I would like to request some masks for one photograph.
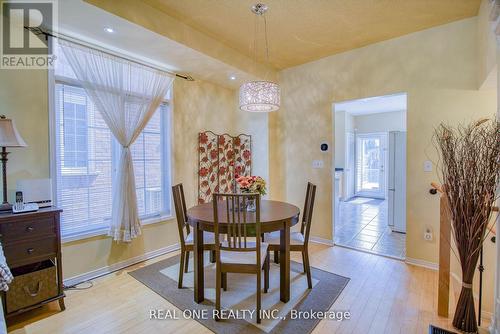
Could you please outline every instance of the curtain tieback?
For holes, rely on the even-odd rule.
[[[466,289],[472,289],[473,286],[471,285],[473,284],[462,282],[462,287]]]

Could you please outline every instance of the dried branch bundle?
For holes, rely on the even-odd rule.
[[[452,126],[441,124],[435,131],[434,141],[441,158],[440,170],[444,191],[443,195],[447,199],[453,234],[457,248],[459,260],[462,268],[462,288],[453,321],[453,325],[458,329],[470,333],[477,333],[477,324],[473,298],[472,283],[481,248],[486,236],[487,227],[493,213],[492,208],[495,204],[500,175],[500,124],[498,120],[483,119],[467,125]]]

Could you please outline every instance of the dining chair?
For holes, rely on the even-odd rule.
[[[213,197],[213,208],[216,263],[216,309],[220,315],[221,305],[221,288],[227,291],[227,273],[234,273],[255,274],[257,278],[256,305],[257,323],[261,322],[260,314],[261,306],[261,277],[262,267],[264,271],[264,292],[267,293],[269,286],[269,270],[270,266],[267,245],[261,241],[260,200],[260,194],[221,194],[215,193]],[[248,212],[246,208],[249,201],[255,201],[256,212]],[[225,241],[221,241],[221,231],[220,222],[224,222],[226,228],[225,235]]]
[[[183,278],[183,274],[188,272],[190,252],[194,252],[194,233],[191,233],[189,224],[187,222],[187,212],[182,182],[172,187],[173,197],[181,248],[181,254],[178,285],[178,288],[182,288]],[[210,259],[213,264],[215,261],[214,234],[210,232],[204,232],[204,249],[210,251]]]
[[[315,198],[316,186],[310,182],[308,182],[304,207],[301,225],[300,232],[290,232],[290,251],[302,252],[303,269],[307,276],[308,288],[312,290],[312,282],[308,251],[308,245]],[[275,262],[278,262],[278,255],[280,248],[280,232],[266,233],[265,236],[265,241],[269,244],[268,251],[274,251]]]

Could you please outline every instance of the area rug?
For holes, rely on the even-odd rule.
[[[280,286],[279,265],[272,264],[270,272],[270,288],[268,293],[262,293],[262,309],[266,310],[261,324],[256,324],[255,315],[250,311],[255,310],[256,276],[245,274],[227,274],[228,290],[222,292],[221,305],[224,310],[230,310],[235,311],[226,313],[226,319],[217,322],[212,318],[215,301],[215,265],[205,258],[205,301],[199,305],[193,301],[193,261],[191,257],[189,272],[184,274],[183,289],[177,289],[179,262],[179,256],[175,256],[141,268],[129,273],[133,277],[177,307],[180,310],[152,310],[151,321],[175,321],[175,318],[190,318],[194,319],[215,333],[220,334],[267,334],[282,333],[287,334],[310,333],[321,320],[332,321],[338,321],[347,320],[349,314],[344,310],[329,310],[349,281],[348,278],[312,267],[313,290],[307,289],[307,282],[306,275],[302,273],[302,264],[291,261],[291,297],[288,303],[280,302]]]

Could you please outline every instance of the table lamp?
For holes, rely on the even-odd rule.
[[[2,150],[0,154],[0,160],[2,163],[3,187],[3,202],[0,206],[0,211],[7,211],[12,209],[12,205],[8,203],[7,194],[7,172],[6,168],[8,159],[7,158],[9,152],[5,151],[7,147],[26,147],[26,144],[18,132],[13,121],[11,119],[7,119],[5,115],[0,115],[0,147],[2,147]]]

